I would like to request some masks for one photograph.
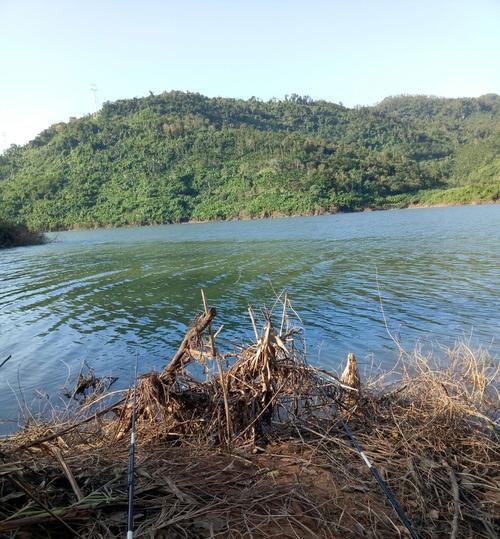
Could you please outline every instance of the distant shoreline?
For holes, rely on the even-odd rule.
[[[500,199],[495,200],[480,200],[472,201],[461,203],[456,202],[452,203],[445,203],[445,202],[433,204],[424,203],[420,204],[412,204],[400,209],[419,209],[436,208],[453,207],[472,206],[493,205],[500,204]]]
[[[495,200],[479,200],[460,203],[441,203],[431,204],[427,203],[417,204],[411,204],[401,207],[385,207],[365,208],[357,210],[329,212],[314,212],[294,214],[289,215],[278,212],[274,212],[269,215],[246,217],[232,217],[225,219],[217,219],[207,220],[191,219],[186,221],[157,223],[133,223],[116,226],[111,225],[93,226],[80,226],[68,228],[62,228],[45,231],[48,233],[105,230],[135,228],[174,225],[182,225],[205,224],[231,222],[260,221],[268,219],[281,219],[305,217],[312,217],[375,212],[437,208],[452,207],[495,205],[500,204],[500,199]]]

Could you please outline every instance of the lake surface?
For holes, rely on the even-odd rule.
[[[379,288],[389,327],[409,350],[419,341],[425,346],[452,345],[457,339],[470,338],[475,345],[485,346],[498,358],[500,319],[500,205],[492,205],[363,213],[301,218],[69,232],[56,234],[48,245],[0,251],[0,362],[11,353],[12,359],[0,369],[0,419],[16,419],[21,398],[32,404],[36,389],[53,397],[64,383],[69,370],[75,375],[84,359],[100,374],[112,373],[120,377],[117,387],[130,383],[135,355],[139,355],[141,370],[162,368],[178,345],[191,318],[201,309],[199,288],[204,287],[211,304],[218,309],[217,324],[224,324],[226,337],[241,342],[242,335],[251,335],[246,305],[272,306],[276,292],[286,289],[304,323],[310,362],[336,369],[351,350],[363,362],[391,366],[398,353],[386,331],[380,307]]]

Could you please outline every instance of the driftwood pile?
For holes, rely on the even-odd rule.
[[[216,313],[204,302],[204,310],[191,324],[177,352],[162,372],[141,374],[137,388],[136,536],[166,538],[244,537],[405,538],[407,533],[339,425],[335,410],[339,410],[398,498],[422,538],[497,538],[500,485],[497,373],[486,355],[475,355],[464,345],[450,352],[447,365],[436,366],[431,359],[418,354],[404,358],[398,381],[392,372],[390,385],[372,380],[361,386],[354,356],[350,355],[343,377],[307,365],[301,329],[291,323],[286,295],[279,313],[264,311],[260,328],[251,309],[249,315],[256,340],[249,345],[222,354],[212,327]],[[132,389],[117,400],[118,391],[91,395],[65,418],[32,424],[0,444],[0,537],[123,537],[126,531],[128,434],[131,420]],[[204,368],[207,374],[195,376],[190,367]]]

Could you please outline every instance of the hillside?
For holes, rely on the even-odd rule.
[[[456,197],[492,199],[499,198],[500,174],[500,95],[490,94],[477,98],[446,99],[420,96],[389,97],[374,107],[347,108],[341,105],[294,95],[281,100],[264,101],[209,98],[193,93],[171,92],[105,104],[98,113],[51,126],[24,147],[13,146],[0,157],[0,218],[43,230],[85,226],[111,226],[267,216],[278,214],[305,214],[402,205],[420,200],[426,192],[439,193],[446,203],[448,188]]]

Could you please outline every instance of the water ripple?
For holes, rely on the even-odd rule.
[[[417,340],[428,342],[436,339],[445,344],[472,332],[474,342],[489,346],[493,354],[498,354],[500,279],[499,236],[490,232],[500,230],[500,206],[386,212],[268,221],[169,226],[66,233],[58,234],[58,241],[48,245],[0,252],[0,359],[12,353],[13,359],[2,368],[0,383],[1,417],[15,416],[17,404],[6,382],[16,385],[18,372],[25,394],[38,387],[54,394],[67,376],[66,364],[75,371],[84,358],[100,373],[117,373],[125,384],[129,382],[131,359],[139,352],[143,368],[161,368],[177,346],[193,314],[200,308],[199,287],[204,287],[220,315],[228,340],[241,338],[242,331],[251,334],[245,310],[249,302],[256,306],[274,304],[274,291],[286,288],[304,321],[311,360],[335,368],[350,350],[362,359],[373,353],[379,363],[391,364],[395,356],[394,345],[387,335],[381,311],[381,299],[391,329],[411,348]]]

